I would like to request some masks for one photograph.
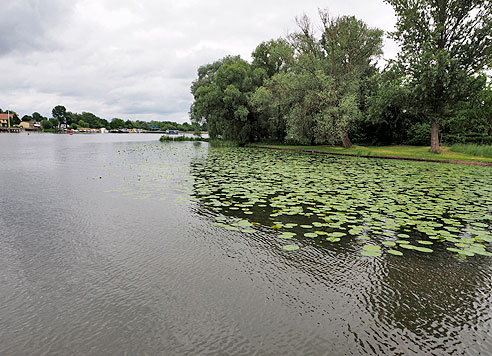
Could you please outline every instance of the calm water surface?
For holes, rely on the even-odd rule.
[[[202,200],[203,180],[214,161],[215,149],[204,143],[160,143],[155,135],[96,135],[2,134],[0,143],[0,355],[255,355],[375,355],[386,354],[487,355],[492,353],[492,257],[480,256],[459,260],[442,250],[431,254],[407,253],[402,257],[385,254],[377,258],[362,256],[358,242],[322,245],[300,238],[294,240],[302,249],[292,252],[284,251],[277,232],[266,226],[270,218],[255,210],[248,219],[262,223],[251,235],[214,226],[217,217],[244,218],[248,215],[228,210],[212,209]],[[492,174],[489,168],[466,167],[475,179],[462,183],[461,190],[492,192]],[[359,159],[312,156],[313,169],[365,164]],[[403,169],[412,163],[377,161],[381,172]],[[221,151],[219,159],[232,161],[245,150]],[[302,156],[296,153],[261,153],[287,160]],[[418,169],[439,166],[419,163]],[[354,184],[363,182],[362,178],[354,179]],[[250,173],[261,177],[263,171]]]

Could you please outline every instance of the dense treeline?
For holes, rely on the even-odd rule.
[[[207,124],[211,138],[218,137],[237,141],[242,144],[257,141],[272,141],[307,145],[316,144],[340,144],[349,147],[355,142],[369,144],[399,144],[430,145],[433,152],[439,151],[439,138],[446,143],[462,143],[467,142],[492,144],[492,87],[486,73],[492,62],[492,5],[490,1],[466,0],[385,0],[395,8],[398,22],[395,31],[389,35],[400,43],[401,50],[396,60],[388,61],[384,69],[380,69],[375,65],[382,54],[383,31],[373,28],[352,16],[330,17],[327,11],[319,11],[321,27],[305,16],[297,19],[298,29],[286,37],[261,43],[254,51],[251,64],[237,56],[229,56],[200,67],[191,88],[194,100],[189,113],[193,123]]]
[[[149,131],[156,130],[170,130],[191,131],[196,130],[196,125],[192,125],[186,122],[182,124],[169,121],[152,121],[148,122],[138,120],[134,121],[130,120],[125,120],[118,118],[113,118],[111,121],[101,118],[90,112],[74,113],[66,110],[65,106],[59,105],[53,108],[52,113],[52,118],[49,119],[36,112],[31,115],[24,115],[21,121],[29,121],[40,122],[44,129],[54,129],[58,128],[62,125],[72,129],[85,128],[83,129],[92,128],[94,129],[105,128],[109,130],[114,129],[140,129]]]

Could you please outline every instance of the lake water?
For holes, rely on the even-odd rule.
[[[488,168],[322,156],[250,149],[214,148],[205,143],[160,143],[158,134],[101,135],[3,134],[0,138],[0,355],[334,355],[491,354],[492,350],[492,250],[492,170]],[[284,246],[295,246],[298,250],[286,251]],[[391,255],[390,250],[401,252],[403,256]]]

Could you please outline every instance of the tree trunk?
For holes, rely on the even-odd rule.
[[[343,133],[341,138],[344,148],[351,148],[352,146],[351,140],[350,139],[346,133]]]
[[[438,124],[434,121],[432,122],[431,135],[431,142],[430,151],[433,153],[440,153],[439,136],[439,129]]]

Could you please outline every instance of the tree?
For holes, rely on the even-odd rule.
[[[67,122],[66,113],[66,109],[64,106],[58,105],[59,106],[55,106],[52,110],[52,116],[60,122],[58,123],[66,124]]]
[[[88,112],[82,112],[81,117],[82,120],[88,123],[90,128],[100,128],[104,126],[104,124],[100,118],[92,113]]]
[[[49,120],[52,127],[53,128],[59,128],[60,122],[57,118],[53,118],[49,119]]]
[[[477,93],[469,99],[456,104],[457,108],[447,122],[444,136],[448,136],[445,143],[465,143],[469,141],[469,137],[474,137],[478,141],[472,143],[482,143],[484,136],[487,144],[492,144],[492,83],[487,83],[486,76],[482,76],[471,80],[480,87],[472,91]]]
[[[243,144],[254,140],[258,132],[257,127],[257,118],[250,105],[249,98],[261,83],[263,71],[253,69],[252,65],[238,57],[226,57],[211,64],[203,66],[198,69],[198,79],[193,82],[191,89],[194,99],[190,112],[192,122],[199,125],[206,121],[208,125],[210,138],[214,138],[219,136],[227,140],[233,140]]]
[[[74,113],[67,111],[65,115],[66,120],[66,124],[70,126],[71,124],[76,123],[81,119],[81,118],[80,114],[76,113]]]
[[[29,115],[24,115],[21,120],[21,121],[28,122],[33,121],[33,117]]]
[[[13,112],[9,112],[14,115],[12,116],[11,121],[11,125],[19,125],[21,121],[17,113]]]
[[[299,31],[289,35],[289,41],[294,56],[287,57],[289,70],[275,75],[264,83],[263,87],[257,90],[253,99],[259,110],[266,110],[271,114],[286,122],[287,139],[303,144],[323,143],[341,141],[346,149],[352,146],[349,133],[354,123],[361,118],[359,106],[361,77],[370,65],[372,60],[382,53],[382,30],[369,28],[364,22],[348,16],[330,18],[326,11],[320,10],[319,14],[322,24],[322,32],[319,39],[315,34],[310,20],[306,15],[298,20]]]
[[[362,21],[352,16],[330,17],[327,11],[319,11],[323,26],[323,31],[320,42],[323,57],[325,64],[325,72],[329,77],[332,94],[332,107],[329,111],[328,120],[323,120],[323,124],[331,131],[336,130],[339,134],[345,149],[353,146],[348,135],[353,122],[361,118],[359,107],[359,96],[362,75],[371,65],[372,60],[382,54],[382,41],[383,31],[376,28],[370,28]],[[306,26],[302,31],[306,33]],[[329,99],[325,96],[324,100]]]
[[[418,104],[419,113],[431,124],[431,152],[440,153],[439,138],[439,128],[453,112],[457,103],[473,96],[473,80],[470,80],[491,66],[492,50],[492,2],[488,0],[384,0],[395,8],[397,19],[396,30],[392,34],[393,39],[400,42],[401,48],[398,58],[400,68],[407,78],[414,91],[415,100]]]
[[[86,122],[83,120],[79,120],[77,126],[83,128],[90,128],[90,124]]]
[[[45,129],[51,129],[53,127],[51,122],[49,120],[45,119],[44,118],[41,122],[42,128]]]
[[[259,87],[250,98],[250,103],[258,118],[258,124],[259,138],[277,141],[284,141],[286,134],[286,109],[282,107],[281,103],[273,98],[271,93],[266,86],[270,81],[273,76],[287,73],[291,70],[290,65],[294,56],[293,49],[286,40],[282,39],[261,42],[256,48],[252,54],[253,61],[252,65],[258,76],[263,77],[263,86]]]
[[[124,129],[125,127],[125,121],[121,119],[117,118],[113,118],[110,124],[110,128],[113,129]]]
[[[274,75],[288,70],[288,60],[292,55],[292,49],[287,41],[283,39],[279,39],[277,40],[272,40],[260,43],[253,52],[252,55],[253,60],[252,65],[255,68],[260,68],[264,70],[267,78],[273,77]]]
[[[43,116],[39,113],[38,112],[34,112],[32,115],[33,120],[36,122],[40,122],[44,120],[47,120],[47,118]]]
[[[372,89],[366,94],[365,101],[367,106],[365,113],[363,122],[365,134],[370,138],[372,144],[395,144],[408,143],[408,138],[407,134],[410,127],[416,123],[421,124],[413,110],[414,105],[411,101],[411,90],[405,82],[405,78],[395,68],[389,67],[384,72],[370,78]]]

